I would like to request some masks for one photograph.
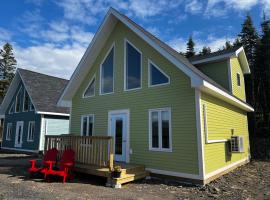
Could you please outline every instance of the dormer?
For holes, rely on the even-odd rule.
[[[226,50],[219,51],[205,55],[201,55],[190,58],[190,62],[194,65],[205,74],[231,93],[235,96],[244,101],[246,100],[245,88],[244,75],[246,74],[250,74],[250,70],[248,62],[243,47],[236,47]]]

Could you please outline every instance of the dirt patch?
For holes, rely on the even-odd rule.
[[[0,152],[0,199],[136,199],[140,200],[145,199],[149,200],[154,199],[270,199],[270,162],[260,161],[254,161],[246,165],[241,167],[211,183],[203,187],[198,187],[189,185],[185,185],[175,182],[156,179],[144,180],[138,181],[124,185],[122,189],[115,189],[104,187],[106,180],[101,178],[78,173],[74,181],[63,184],[56,178],[49,183],[43,181],[41,177],[37,177],[33,179],[28,178],[27,168],[29,165],[28,160],[33,157],[28,155],[20,156],[15,156],[11,154],[3,156]]]

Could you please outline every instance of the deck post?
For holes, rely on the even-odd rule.
[[[113,138],[111,138],[109,143],[110,145],[109,161],[109,167],[110,171],[113,171],[114,158],[113,147]]]

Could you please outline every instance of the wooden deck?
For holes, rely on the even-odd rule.
[[[72,149],[76,152],[75,163],[75,171],[108,178],[107,179],[107,186],[111,186],[116,188],[120,188],[122,184],[130,182],[138,179],[145,178],[149,173],[145,170],[145,166],[141,165],[119,162],[114,162],[113,147],[113,141],[112,137],[106,136],[82,136],[63,135],[59,136],[45,136],[45,151],[51,148],[57,148],[61,155],[65,149]],[[113,178],[112,175],[113,167],[119,165],[120,165],[122,169],[120,178]]]

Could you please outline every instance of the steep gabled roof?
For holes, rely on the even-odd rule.
[[[253,110],[248,104],[244,103],[221,86],[210,78],[204,74],[199,70],[184,57],[176,51],[166,44],[157,38],[140,26],[124,15],[112,8],[110,8],[97,32],[91,42],[82,58],[73,74],[58,103],[59,106],[64,106],[71,107],[71,101],[80,84],[81,84],[90,68],[92,67],[93,63],[99,54],[107,39],[115,26],[119,21],[123,23],[143,40],[147,43],[177,67],[191,79],[191,86],[195,88],[201,89],[205,89],[204,91],[211,90],[211,95],[215,94],[219,97],[227,100],[237,106],[245,110],[249,111]]]
[[[203,64],[213,62],[230,58],[235,57],[239,57],[239,59],[241,66],[243,70],[243,73],[248,74],[250,73],[250,69],[249,66],[245,53],[244,48],[241,46],[236,46],[228,49],[222,50],[221,50],[204,55],[197,55],[190,58],[189,59],[190,62],[195,65],[198,64]]]
[[[62,115],[69,115],[69,108],[57,107],[57,102],[61,95],[68,82],[68,80],[63,79],[43,74],[23,69],[18,68],[15,75],[14,79],[11,84],[1,106],[0,111],[2,115],[4,114],[13,97],[18,86],[21,80],[34,106],[37,113],[51,114]]]

